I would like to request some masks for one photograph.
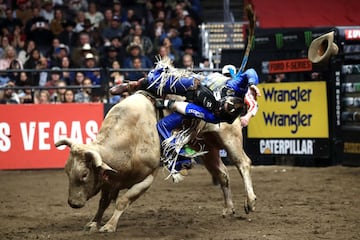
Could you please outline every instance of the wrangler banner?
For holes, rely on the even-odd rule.
[[[29,169],[52,168],[63,168],[67,159],[69,151],[67,147],[63,146],[57,149],[53,144],[58,140],[62,138],[67,137],[74,139],[77,143],[88,143],[94,140],[103,120],[104,112],[103,104],[97,104],[35,104],[13,105],[0,105],[0,169]]]
[[[257,114],[250,122],[248,129],[248,138],[258,138],[267,139],[272,138],[276,139],[281,138],[293,139],[302,138],[328,138],[329,134],[328,123],[328,112],[327,101],[326,82],[296,82],[292,83],[258,84],[262,96],[258,98],[259,110]]]

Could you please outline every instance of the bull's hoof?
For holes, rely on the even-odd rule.
[[[85,225],[84,229],[85,231],[94,232],[98,232],[98,226],[96,222],[89,222],[89,223]]]
[[[255,199],[251,201],[247,199],[245,199],[244,208],[246,214],[250,214],[248,213],[255,211],[255,207],[256,199]]]
[[[105,224],[104,226],[100,228],[99,232],[114,232],[116,231],[116,227],[113,226],[108,224]]]
[[[223,211],[222,215],[224,219],[225,218],[229,216],[234,216],[235,214],[235,209],[233,208],[224,208]]]

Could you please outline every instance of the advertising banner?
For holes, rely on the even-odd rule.
[[[259,84],[259,88],[261,92],[262,96],[258,98],[259,110],[256,116],[252,118],[248,127],[248,138],[257,142],[256,152],[260,154],[280,154],[303,155],[310,155],[314,154],[315,139],[327,139],[329,136],[328,115],[326,82],[321,82],[302,82],[286,83],[264,84]]]
[[[263,67],[263,73],[270,74],[281,73],[294,72],[311,71],[312,69],[312,63],[307,59],[289,59],[289,60],[269,61],[264,62],[262,63]]]
[[[63,168],[67,159],[69,152],[68,148],[63,146],[58,149],[53,144],[59,139],[67,137],[74,139],[77,143],[88,143],[94,140],[99,129],[104,115],[103,108],[103,104],[77,104],[32,104],[10,105],[0,105],[0,169],[28,169],[51,168]]]

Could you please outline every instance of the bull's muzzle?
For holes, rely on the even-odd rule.
[[[69,206],[76,209],[84,207],[85,204],[83,203],[75,202],[70,199],[68,199],[68,202]]]

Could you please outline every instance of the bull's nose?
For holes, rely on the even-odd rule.
[[[82,204],[74,203],[69,199],[68,198],[68,203],[70,207],[77,209],[77,208],[81,208],[85,205]]]

